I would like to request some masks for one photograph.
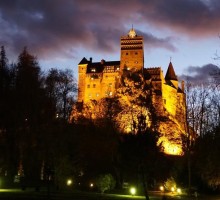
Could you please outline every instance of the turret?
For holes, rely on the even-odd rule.
[[[176,88],[178,88],[178,80],[173,67],[172,62],[169,63],[169,64],[165,78],[165,80]]]

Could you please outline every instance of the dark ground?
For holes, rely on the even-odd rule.
[[[7,190],[0,189],[0,199],[3,200],[71,200],[123,200],[141,200],[146,198],[142,196],[121,195],[113,194],[104,194],[89,192],[66,191],[60,192],[50,192],[49,195],[47,191],[43,191],[37,192],[33,190],[29,190],[23,191],[19,189]],[[183,195],[182,196],[178,196],[169,194],[168,193],[165,199],[168,200],[180,200],[178,199],[187,200],[220,200],[220,196],[210,196],[200,195],[196,198],[192,196],[193,197],[187,197]],[[163,197],[160,193],[152,192],[150,194],[150,200],[164,200]]]

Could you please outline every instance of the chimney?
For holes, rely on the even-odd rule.
[[[92,63],[92,57],[90,57],[90,63]]]

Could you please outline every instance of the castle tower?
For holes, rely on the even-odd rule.
[[[169,64],[165,78],[165,80],[169,82],[176,88],[178,88],[178,80],[173,67],[172,63],[170,62]]]
[[[121,72],[124,70],[143,71],[144,63],[144,54],[143,41],[143,37],[141,36],[137,36],[136,32],[135,31],[132,26],[127,36],[122,36],[121,39],[121,57],[120,62],[121,60],[120,67]]]
[[[84,101],[85,97],[85,90],[86,74],[88,63],[89,61],[84,57],[80,62],[78,65],[78,102],[80,102]]]

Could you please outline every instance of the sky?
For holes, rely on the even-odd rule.
[[[7,56],[11,62],[17,62],[17,58],[25,46],[32,55],[36,56],[40,66],[43,71],[47,71],[52,68],[65,69],[72,69],[77,79],[77,72],[78,64],[85,56],[88,60],[91,56],[94,62],[98,62],[102,59],[109,61],[120,61],[120,37],[127,34],[133,26],[137,34],[144,37],[145,68],[152,67],[161,67],[165,74],[170,61],[171,60],[178,77],[188,76],[201,81],[206,79],[211,70],[219,69],[220,60],[215,60],[215,54],[220,52],[220,0],[0,0],[0,45],[5,47]]]

